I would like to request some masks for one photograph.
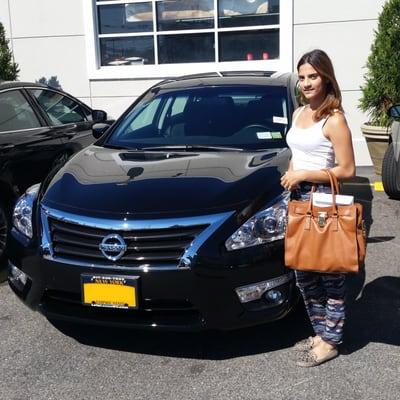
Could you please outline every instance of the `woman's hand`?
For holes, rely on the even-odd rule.
[[[304,177],[304,171],[302,170],[298,170],[294,171],[292,170],[288,170],[281,178],[281,185],[287,190],[292,191],[299,187],[300,183],[305,180]]]

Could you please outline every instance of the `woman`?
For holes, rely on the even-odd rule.
[[[332,63],[327,54],[321,50],[316,49],[303,55],[298,63],[297,68],[303,105],[294,112],[292,126],[287,135],[287,142],[292,152],[292,157],[288,170],[281,179],[281,183],[284,188],[293,192],[293,196],[306,200],[309,196],[310,187],[313,182],[321,189],[328,191],[329,176],[322,169],[330,169],[339,180],[352,177],[355,173],[354,156],[350,131],[343,113],[340,90],[336,80]],[[296,280],[304,301],[315,335],[296,344],[297,364],[306,367],[318,365],[337,356],[338,352],[337,346],[342,342],[343,329],[345,318],[345,301],[344,274],[336,274],[296,271]]]

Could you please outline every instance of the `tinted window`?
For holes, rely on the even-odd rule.
[[[153,31],[153,20],[152,5],[149,1],[144,3],[130,4],[116,4],[101,6],[98,7],[99,34],[105,34],[127,32],[138,32]]]
[[[30,90],[31,94],[35,97],[44,111],[48,116],[54,125],[61,125],[69,123],[74,123],[86,121],[85,115],[80,105],[73,100],[56,92],[50,91],[48,90],[36,89],[34,90]]]
[[[248,148],[259,148],[282,147],[288,124],[288,115],[287,92],[285,87],[253,87],[213,87],[174,91],[162,94],[162,91],[152,99],[143,101],[136,106],[118,126],[107,143],[127,147],[137,147],[192,144],[205,145],[215,145]]]
[[[35,128],[40,127],[40,123],[31,107],[23,95],[17,90],[0,93],[0,132]]]

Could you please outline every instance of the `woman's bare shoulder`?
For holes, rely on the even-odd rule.
[[[326,121],[324,128],[324,135],[331,139],[334,137],[342,137],[342,135],[349,135],[350,131],[343,111],[338,110],[338,111],[332,113]]]
[[[292,117],[294,119],[301,111],[304,107],[305,106],[300,106],[294,110]]]
[[[333,110],[329,117],[327,119],[327,125],[330,126],[339,126],[343,124],[347,124],[346,118],[343,111],[336,109],[334,110]]]

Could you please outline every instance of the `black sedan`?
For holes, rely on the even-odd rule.
[[[283,243],[288,195],[280,185],[280,177],[287,168],[290,156],[285,137],[295,105],[294,78],[290,75],[219,73],[173,79],[157,84],[136,101],[96,143],[78,153],[63,166],[48,183],[30,189],[17,202],[13,215],[13,226],[10,244],[9,283],[14,292],[30,307],[39,310],[48,317],[88,323],[174,329],[233,329],[282,318],[291,308],[296,297],[292,272],[285,268],[283,260]],[[94,126],[95,135],[101,135],[107,124]]]
[[[42,181],[51,169],[63,163],[73,154],[94,141],[91,130],[93,123],[107,120],[106,112],[99,110],[91,110],[88,106],[64,92],[41,84],[17,82],[0,82],[0,260],[3,258],[8,238],[11,211],[17,198],[31,185]]]

